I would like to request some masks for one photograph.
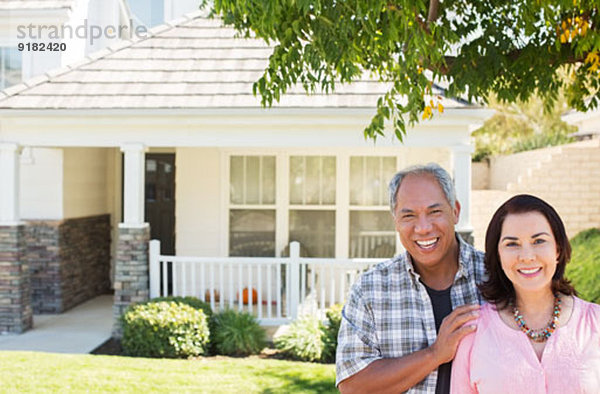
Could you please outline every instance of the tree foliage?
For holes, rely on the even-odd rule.
[[[533,93],[538,92],[547,108],[552,108],[560,88],[565,88],[569,105],[579,110],[595,108],[599,101],[600,38],[598,0],[513,0],[443,0],[214,0],[211,11],[246,36],[258,36],[275,45],[267,69],[254,86],[254,93],[261,96],[263,105],[270,106],[294,84],[301,84],[308,93],[320,90],[327,92],[334,91],[337,83],[347,83],[365,76],[391,84],[389,91],[378,100],[377,110],[364,136],[374,138],[383,134],[386,119],[393,121],[396,136],[401,140],[406,131],[406,124],[412,125],[442,109],[439,99],[431,96],[433,81],[443,81],[446,86],[446,96],[485,101],[492,91],[501,102],[527,101]],[[565,65],[572,76],[567,85],[558,72]]]
[[[577,131],[577,128],[562,121],[561,116],[567,109],[564,96],[561,93],[551,109],[544,110],[542,100],[536,95],[531,96],[527,102],[502,103],[493,96],[488,100],[489,107],[495,109],[496,113],[484,123],[482,127],[472,133],[475,149],[473,156],[473,161],[481,161],[493,155],[499,155],[508,154],[567,143],[575,140],[569,135]]]

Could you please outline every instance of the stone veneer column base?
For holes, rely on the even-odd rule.
[[[30,299],[30,280],[28,266],[25,259],[25,229],[23,225],[0,226],[0,333],[22,333],[32,327],[32,311]]]
[[[122,337],[122,328],[120,322],[120,318],[128,306],[133,303],[147,301],[149,298],[149,257],[148,253],[150,236],[150,228],[147,223],[144,227],[119,227],[118,234],[117,254],[115,264],[114,296],[113,313],[114,318],[113,333],[113,337],[118,338]]]

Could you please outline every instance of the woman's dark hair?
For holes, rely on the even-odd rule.
[[[553,207],[541,199],[531,195],[523,194],[512,197],[506,201],[494,214],[487,229],[485,241],[485,256],[484,263],[488,276],[487,280],[478,286],[484,298],[495,305],[499,309],[504,309],[510,304],[515,302],[516,294],[512,283],[505,274],[502,268],[499,256],[498,249],[502,228],[505,218],[510,214],[518,214],[532,212],[539,212],[545,217],[550,225],[558,250],[558,261],[551,285],[553,294],[558,292],[568,295],[576,295],[575,290],[564,276],[565,267],[571,256],[571,247],[567,237],[564,225],[558,214]]]

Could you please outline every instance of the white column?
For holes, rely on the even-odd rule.
[[[123,205],[123,222],[118,226],[123,227],[144,227],[144,200],[145,178],[145,153],[146,147],[142,144],[132,143],[121,146],[121,150],[124,154]]]
[[[453,160],[453,168],[455,185],[457,198],[461,205],[461,211],[459,221],[457,227],[457,231],[462,232],[472,232],[473,228],[471,222],[471,154],[474,150],[473,145],[463,144],[452,146]]]
[[[0,145],[0,179],[1,183],[0,192],[0,225],[14,225],[19,224],[19,189],[20,185],[19,176],[20,161],[19,156],[19,144],[2,142]]]

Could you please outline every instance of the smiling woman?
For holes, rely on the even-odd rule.
[[[583,301],[575,296],[575,290],[564,277],[565,267],[570,258],[571,250],[563,223],[554,209],[539,198],[529,195],[518,195],[505,202],[495,213],[487,229],[485,264],[489,277],[480,287],[483,297],[490,302],[481,308],[476,332],[464,338],[458,348],[452,369],[451,391],[457,393],[480,393],[491,392],[502,386],[503,391],[516,393],[543,392],[562,392],[593,393],[600,387],[600,306]]]

